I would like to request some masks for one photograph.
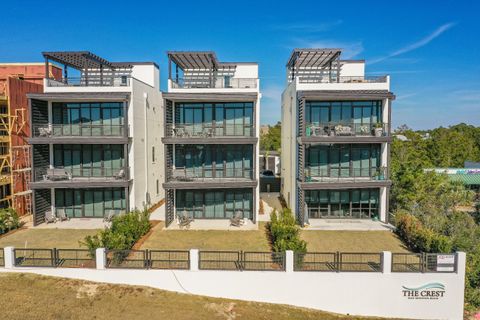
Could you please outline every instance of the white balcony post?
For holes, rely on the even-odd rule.
[[[383,251],[382,254],[382,266],[382,273],[386,274],[390,274],[391,273],[392,261],[392,253],[389,251]]]
[[[106,269],[106,249],[104,248],[98,248],[95,250],[96,258],[96,269],[100,269],[101,270]]]
[[[287,250],[285,254],[285,271],[288,273],[290,273],[294,271],[294,252],[291,250]]]
[[[190,249],[190,271],[198,271],[199,269],[199,250],[197,249]]]
[[[14,251],[14,247],[10,246],[8,247],[6,247],[2,250],[4,250],[4,267],[7,269],[11,269],[14,267],[15,263]]]

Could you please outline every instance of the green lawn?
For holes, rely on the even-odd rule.
[[[26,247],[29,248],[73,248],[71,249],[81,248],[79,241],[84,239],[86,235],[94,235],[98,230],[90,229],[40,229],[30,228],[28,229],[22,229],[7,235],[0,237],[0,247],[12,246],[22,248]]]
[[[193,248],[205,250],[232,250],[255,251],[270,251],[269,242],[265,228],[266,224],[261,222],[259,226],[258,230],[232,231],[212,230],[165,230],[163,221],[156,226],[151,234],[141,247],[143,249],[191,249]]]
[[[2,273],[0,277],[0,291],[2,295],[0,302],[0,310],[2,310],[2,319],[40,319],[44,320],[55,319],[142,319],[209,320],[213,319],[236,320],[248,319],[257,320],[285,320],[289,319],[298,320],[316,319],[329,320],[354,319],[371,319],[351,316],[343,316],[315,310],[279,305],[214,298],[170,292],[146,287],[105,284],[76,280],[27,274],[11,274]]]
[[[374,253],[382,251],[401,252],[408,252],[408,250],[397,236],[393,233],[389,231],[334,231],[312,230],[306,230],[301,232],[301,238],[307,242],[307,250],[311,252],[333,252],[337,251],[344,252],[370,252]]]

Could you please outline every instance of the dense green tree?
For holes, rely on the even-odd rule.
[[[263,134],[261,134],[260,141],[260,146],[261,150],[268,151],[280,151],[281,147],[281,124],[279,121],[277,124],[273,126],[269,126],[269,129],[267,133]]]

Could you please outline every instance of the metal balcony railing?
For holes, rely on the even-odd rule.
[[[364,124],[351,122],[337,123],[333,123],[307,123],[305,127],[305,137],[325,137],[348,136],[361,136],[384,137],[389,135],[389,127],[387,123],[368,123]]]
[[[176,123],[176,124],[166,124],[167,137],[190,138],[199,138],[222,137],[254,137],[254,126],[251,124],[217,124],[195,123],[184,123],[180,124]]]
[[[69,77],[58,80],[51,79],[47,79],[47,86],[50,87],[103,87],[126,87],[130,86],[131,80],[131,75],[89,75],[82,77]]]
[[[177,168],[170,168],[167,173],[167,177],[168,181],[183,181],[187,182],[192,181],[206,181],[231,180],[254,180],[254,173],[252,169],[240,168],[241,169],[221,168],[207,168],[203,167],[195,168]]]
[[[118,137],[124,137],[126,133],[125,125],[121,124],[94,124],[83,123],[79,124],[37,124],[32,126],[32,137],[68,137],[87,136],[96,137],[94,136],[103,137],[107,136]]]
[[[324,169],[317,168],[313,167],[308,167],[304,169],[305,177],[305,182],[318,182],[322,183],[341,182],[354,182],[377,181],[381,181],[386,180],[386,168],[382,167],[376,168],[368,168],[362,169],[346,168]]]
[[[65,181],[102,180],[129,180],[130,175],[130,171],[128,167],[119,168],[95,167],[83,167],[72,169],[67,169],[60,167],[54,168],[34,168],[34,182],[57,181]]]
[[[334,76],[331,77],[327,75],[315,75],[313,74],[309,76],[299,76],[299,83],[387,83],[387,76],[342,76],[338,77]]]
[[[206,77],[193,77],[191,78],[180,78],[170,79],[172,84],[172,88],[194,89],[197,88],[227,88],[238,89],[257,88],[258,78],[243,78],[221,77],[216,77],[212,78]]]

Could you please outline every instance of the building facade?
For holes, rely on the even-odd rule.
[[[233,62],[220,62],[214,52],[187,52],[168,52],[169,69],[168,92],[163,94],[165,107],[165,137],[163,138],[165,158],[165,174],[166,180],[164,184],[166,205],[165,212],[165,220],[168,227],[176,218],[187,217],[197,220],[227,220],[233,217],[241,217],[252,223],[256,223],[259,199],[258,183],[259,177],[258,167],[259,119],[260,95],[257,63]]]
[[[390,76],[365,76],[365,60],[341,60],[341,49],[294,49],[287,64],[287,86],[282,95],[282,194],[300,224],[304,225],[312,222],[316,219],[335,218],[364,219],[377,219],[387,223],[388,217],[388,198],[391,182],[389,178],[389,153],[391,138],[391,102],[395,97],[390,91]]]
[[[55,79],[48,74],[44,80],[44,93],[29,93],[31,135],[29,142],[32,146],[33,177],[30,185],[33,192],[34,224],[43,223],[47,210],[57,215],[60,209],[70,217],[104,217],[113,211],[120,212],[153,205],[165,198],[161,186],[164,177],[162,161],[163,153],[161,142],[163,111],[158,65],[151,62],[111,62],[87,51],[74,52],[43,52],[47,71],[52,63],[61,67],[64,76]]]
[[[29,187],[32,173],[30,160],[31,150],[28,140],[30,128],[27,93],[43,92],[43,81],[46,71],[43,63],[0,63],[0,208],[12,207],[20,216],[32,214],[32,195]],[[61,78],[61,69],[51,65],[48,72],[53,78]]]

